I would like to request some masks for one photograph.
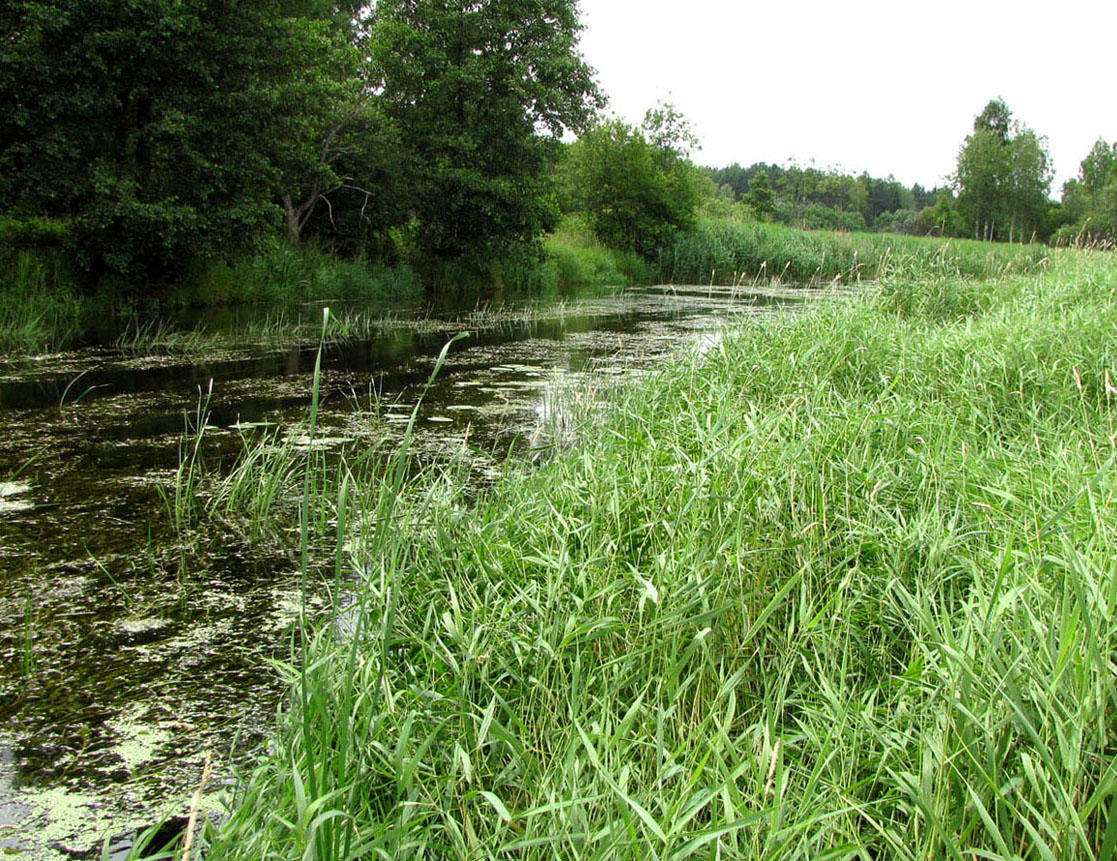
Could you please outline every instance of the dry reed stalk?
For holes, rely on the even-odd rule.
[[[207,752],[200,782],[193,796],[184,841],[181,861],[189,861],[197,818],[203,792],[211,776],[211,764],[212,756],[211,752]]]

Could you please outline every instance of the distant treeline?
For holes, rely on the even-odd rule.
[[[871,230],[929,235],[940,230],[933,220],[917,221],[918,214],[934,206],[942,195],[953,201],[952,190],[946,187],[927,189],[917,183],[909,187],[890,177],[881,180],[866,173],[855,176],[835,170],[821,170],[812,166],[802,167],[793,163],[786,166],[758,163],[745,167],[735,163],[726,167],[706,169],[720,199],[742,203],[750,207],[757,217],[807,229]]]
[[[907,187],[890,176],[885,179],[802,166],[757,163],[745,168],[736,162],[726,167],[705,169],[721,207],[711,206],[711,214],[733,214],[735,205],[740,216],[777,222],[802,228],[963,237],[993,241],[1044,241],[1060,244],[1096,243],[1110,246],[1117,235],[1117,144],[1099,139],[1080,165],[1078,177],[1064,184],[1060,202],[1050,199],[1052,172],[1046,139],[1015,119],[1005,102],[994,98],[975,118],[973,133],[964,138],[948,185],[927,189],[918,184]]]

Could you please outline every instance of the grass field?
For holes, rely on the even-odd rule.
[[[585,433],[578,448],[531,472],[514,467],[478,504],[466,505],[451,473],[405,478],[406,445],[387,468],[346,473],[338,494],[336,589],[351,601],[284,670],[293,691],[269,751],[241,788],[231,818],[207,833],[207,858],[1104,858],[1117,848],[1116,686],[1117,496],[1117,258],[1060,251],[1045,266],[980,282],[950,273],[884,277],[879,288],[796,317],[748,324],[715,348],[636,385]]]
[[[814,284],[835,281],[854,283],[892,276],[911,278],[953,276],[984,279],[1009,273],[1031,271],[1045,259],[1049,249],[1041,245],[1015,245],[882,234],[806,231],[769,223],[742,223],[710,219],[701,221],[694,230],[680,235],[658,255],[659,280],[666,283],[735,285],[755,281],[764,283],[775,280],[793,284]]]

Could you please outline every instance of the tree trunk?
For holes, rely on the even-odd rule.
[[[301,241],[301,225],[298,213],[292,202],[290,195],[284,194],[281,199],[282,206],[284,211],[286,229],[289,242],[295,246],[299,245]]]

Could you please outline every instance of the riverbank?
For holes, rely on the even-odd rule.
[[[815,285],[834,282],[850,284],[890,277],[918,278],[951,276],[982,279],[1013,273],[1027,273],[1042,265],[1050,250],[1042,244],[999,244],[962,239],[949,239],[876,233],[860,233],[797,229],[777,224],[756,222],[745,223],[716,219],[703,219],[690,231],[677,234],[658,254],[659,281],[668,283],[734,286],[769,282]]]
[[[364,330],[352,316],[327,325],[318,381],[317,429],[312,443],[307,421],[324,313],[315,306],[317,338],[301,347],[258,343],[247,318],[222,348],[180,340],[161,343],[155,356],[100,348],[0,363],[0,405],[6,433],[0,464],[0,812],[0,850],[22,850],[29,859],[77,856],[110,834],[116,861],[130,844],[129,832],[189,806],[207,750],[214,752],[208,810],[237,767],[251,765],[286,691],[270,660],[287,655],[302,606],[297,548],[302,469],[375,458],[394,453],[445,339],[467,328],[423,398],[411,438],[412,469],[453,465],[475,496],[491,483],[508,453],[544,461],[578,429],[568,405],[592,398],[604,403],[623,378],[657,368],[686,345],[710,342],[733,317],[792,313],[804,303],[804,291],[690,297],[638,290],[598,299],[468,311],[461,315],[373,318]],[[321,505],[312,506],[311,565],[306,602],[314,619],[331,587],[316,572],[331,565],[332,480],[315,472]]]
[[[1117,844],[1112,757],[1115,539],[1113,530],[1117,267],[1111,255],[1060,253],[1042,271],[979,283],[954,277],[884,280],[880,290],[791,319],[767,320],[634,387],[576,450],[531,473],[510,469],[480,504],[465,507],[449,478],[402,486],[401,472],[345,484],[338,536],[339,583],[357,583],[342,625],[318,631],[300,661],[286,668],[293,694],[268,756],[244,786],[231,819],[209,834],[208,858],[452,856],[597,857],[797,855],[1103,857]]]
[[[1050,249],[1039,245],[999,245],[957,240],[799,230],[772,224],[705,220],[692,231],[678,235],[651,261],[601,245],[577,221],[568,221],[544,240],[542,258],[529,253],[485,265],[446,264],[420,274],[405,262],[387,265],[368,260],[341,258],[312,245],[296,249],[278,241],[253,257],[198,266],[175,284],[156,289],[106,282],[90,293],[79,288],[81,279],[60,251],[0,251],[0,352],[12,355],[52,352],[90,344],[110,346],[119,335],[132,350],[166,348],[171,340],[183,345],[183,334],[169,332],[169,321],[184,308],[255,306],[271,308],[266,335],[282,337],[285,326],[271,324],[293,316],[298,304],[312,303],[417,306],[426,299],[464,303],[549,301],[656,283],[742,286],[856,284],[886,276],[917,278],[927,275],[989,278],[1012,272],[1028,272],[1041,265]]]
[[[433,296],[444,304],[475,305],[485,303],[544,301],[595,294],[654,282],[654,268],[632,254],[607,249],[584,235],[566,231],[547,237],[542,259],[528,258],[483,266],[446,265],[427,275],[427,284],[407,263],[385,265],[362,259],[344,259],[310,245],[296,250],[279,241],[258,255],[231,262],[215,262],[185,273],[180,283],[153,290],[121,283],[104,283],[91,292],[80,287],[81,278],[60,251],[0,251],[0,352],[10,355],[56,352],[85,345],[113,346],[119,334],[132,350],[165,349],[173,320],[185,308],[256,306],[272,309],[261,336],[275,338],[287,329],[282,320],[297,317],[296,307],[306,303],[373,306],[395,309],[417,307]],[[184,338],[205,341],[203,333],[177,332],[174,336],[181,346]],[[291,332],[292,341],[302,340],[302,332]]]

